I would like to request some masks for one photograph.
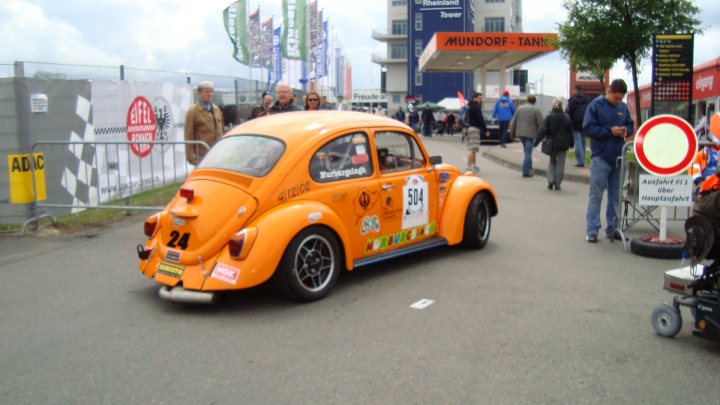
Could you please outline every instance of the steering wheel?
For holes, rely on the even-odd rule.
[[[337,170],[346,166],[348,161],[350,158],[348,153],[343,154],[335,152],[329,152],[325,159],[325,165],[326,169],[330,171]]]

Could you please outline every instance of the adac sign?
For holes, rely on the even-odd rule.
[[[34,187],[37,189],[37,201],[46,199],[45,173],[44,156],[42,153],[36,153],[31,156],[27,154],[8,155],[9,180],[10,190],[10,200],[12,204],[29,203],[35,201]],[[33,172],[35,178],[33,187]]]

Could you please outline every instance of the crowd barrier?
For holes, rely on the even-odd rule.
[[[186,162],[185,149],[187,145],[209,147],[206,143],[199,141],[47,141],[34,143],[31,147],[31,156],[42,156],[41,167],[36,162],[31,165],[33,187],[35,200],[32,204],[29,218],[22,226],[21,235],[27,227],[43,218],[48,218],[55,224],[57,214],[72,214],[88,209],[161,210],[194,167]],[[43,170],[43,184],[37,184],[35,170]]]
[[[625,232],[632,227],[640,223],[646,223],[659,232],[661,221],[660,205],[641,205],[639,196],[640,188],[640,176],[649,173],[643,169],[636,160],[633,143],[625,143],[621,155],[618,159],[621,170],[620,175],[617,227],[623,237],[625,251],[629,251],[629,242],[625,236]],[[692,215],[692,206],[686,207],[667,207],[667,221],[684,221]],[[700,148],[706,146],[707,142],[700,144]]]

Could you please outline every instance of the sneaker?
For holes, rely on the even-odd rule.
[[[589,243],[597,243],[598,241],[597,235],[587,235],[586,237],[586,241]]]
[[[561,189],[560,185],[556,185],[558,184],[554,185],[554,187],[556,191],[560,191]]]
[[[527,174],[523,174],[522,177],[527,178],[533,177],[534,175],[533,173],[529,173]]]
[[[612,241],[616,241],[614,240],[621,241],[626,241],[630,239],[626,238],[623,239],[623,237],[620,232],[616,230],[610,234],[608,234],[607,233],[606,238]]]
[[[506,148],[506,145],[503,144],[499,145],[503,148]]]
[[[478,167],[473,165],[472,167],[471,165],[471,169],[474,173],[478,173],[479,172],[479,168]]]
[[[553,190],[554,186],[555,187],[554,183],[548,183],[547,189],[548,188],[549,190]]]
[[[584,164],[575,164],[575,167],[582,168],[584,167]]]

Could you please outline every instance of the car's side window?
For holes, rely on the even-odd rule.
[[[373,166],[370,159],[369,142],[368,136],[364,133],[353,133],[338,137],[329,142],[316,151],[311,160],[309,169],[311,177],[316,181],[321,183],[326,182],[337,181],[355,178],[368,177],[373,174]]]
[[[381,173],[415,169],[425,166],[425,160],[420,148],[415,139],[405,134],[393,132],[377,132],[375,135],[375,142],[377,150],[379,164]]]

